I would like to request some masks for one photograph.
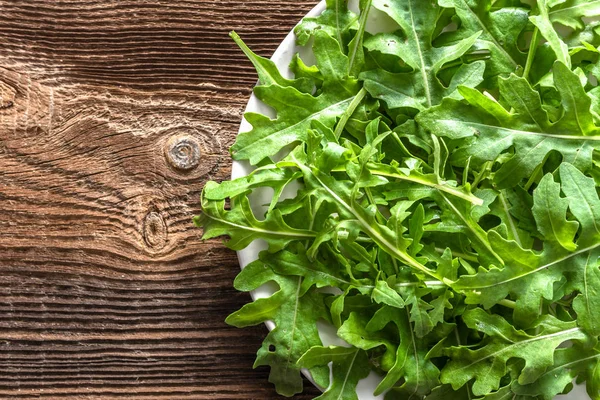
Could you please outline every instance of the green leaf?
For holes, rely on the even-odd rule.
[[[366,329],[370,318],[356,312],[351,312],[348,318],[338,330],[337,335],[349,344],[355,347],[366,351],[382,347],[386,348],[381,362],[383,370],[388,371],[394,365],[396,358],[396,350],[397,346],[389,339],[383,331],[372,332]]]
[[[317,235],[311,231],[293,228],[286,224],[278,209],[268,213],[264,220],[258,220],[252,212],[248,198],[243,194],[232,199],[231,210],[227,212],[224,200],[216,201],[211,201],[203,197],[202,202],[202,214],[194,220],[196,225],[204,229],[204,240],[226,235],[231,239],[225,243],[230,249],[239,250],[246,248],[253,241],[259,239],[266,240],[270,245],[269,250],[275,252],[280,250],[293,241],[314,239]],[[208,185],[208,190],[215,186]]]
[[[236,197],[246,192],[262,187],[271,187],[274,191],[269,208],[269,212],[274,209],[281,196],[284,189],[292,182],[297,180],[302,175],[289,169],[280,169],[273,165],[269,165],[256,169],[246,176],[232,181],[226,181],[219,184],[212,182],[207,183],[203,191],[204,198],[208,200],[223,200]]]
[[[450,301],[454,296],[453,292],[448,289],[444,289],[440,295],[430,302],[432,309],[429,313],[432,324],[434,327],[441,323],[443,323],[446,309],[451,309],[454,307]]]
[[[243,307],[228,317],[226,321],[230,325],[241,327],[259,324],[271,319],[276,326],[267,336],[258,352],[255,366],[271,366],[269,380],[275,384],[278,393],[288,396],[302,392],[302,379],[299,368],[296,364],[302,355],[312,347],[322,345],[315,323],[326,315],[323,294],[312,291],[300,297],[301,277],[286,277],[276,274],[261,261],[255,261],[242,270],[236,279],[235,285],[238,290],[251,291],[268,282],[276,282],[279,287],[278,291],[268,298],[260,299]],[[327,386],[328,378],[327,368],[317,367],[311,369],[311,373],[316,382]]]
[[[414,333],[418,338],[422,338],[433,330],[434,324],[431,317],[428,312],[434,308],[420,297],[423,295],[412,289],[411,294],[406,301],[410,306],[410,320],[414,325]]]
[[[530,21],[537,27],[544,38],[545,38],[556,55],[557,60],[570,67],[571,65],[571,60],[568,47],[562,40],[554,28],[550,19],[548,3],[548,0],[537,0],[539,15],[531,16]]]
[[[596,186],[593,179],[587,177],[571,164],[563,163],[560,168],[561,189],[567,198],[567,202],[570,210],[580,223],[582,229],[579,243],[584,246],[598,242],[600,239],[600,201],[596,190]]]
[[[367,326],[367,330],[379,330],[391,322],[397,327],[400,338],[400,343],[397,349],[395,362],[375,391],[375,396],[389,389],[399,396],[405,396],[409,398],[413,396],[422,396],[428,393],[439,384],[439,370],[431,361],[426,359],[426,345],[424,341],[416,338],[413,332],[408,311],[384,307],[377,311]],[[398,382],[402,382],[400,386],[395,386]]]
[[[501,269],[493,267],[488,270],[481,268],[476,275],[464,275],[453,285],[454,289],[463,291],[467,297],[467,302],[471,304],[483,304],[487,309],[510,295],[517,297],[515,316],[517,320],[525,325],[539,314],[542,299],[552,300],[554,296],[554,285],[566,276],[572,277],[569,289],[589,294],[587,301],[584,294],[577,302],[579,311],[585,314],[588,302],[594,305],[597,296],[594,284],[600,245],[600,241],[586,242],[587,239],[580,239],[588,247],[578,246],[572,242],[578,224],[574,221],[566,221],[567,201],[559,196],[559,186],[552,180],[552,175],[548,174],[542,180],[534,193],[534,213],[539,230],[546,236],[543,252],[539,254],[529,249],[524,249],[513,241],[507,241],[494,231],[487,233],[495,252],[504,260],[505,264]],[[561,167],[561,177],[564,170],[574,174],[572,166]],[[596,327],[595,317],[589,321],[588,329],[592,324]]]
[[[600,399],[600,360],[596,359],[587,368],[586,385],[587,392],[592,400],[596,400]]]
[[[232,31],[230,34],[231,37],[253,64],[258,74],[259,78],[261,84],[266,86],[276,84],[285,87],[293,87],[304,93],[311,93],[314,84],[311,80],[301,77],[297,79],[290,80],[283,77],[273,61],[259,56],[252,52],[242,40],[237,33]]]
[[[298,78],[305,78],[310,80],[314,82],[316,89],[320,89],[322,85],[323,81],[323,76],[316,65],[308,66],[304,62],[300,57],[300,55],[296,53],[293,57],[289,67],[294,76]]]
[[[363,351],[355,348],[337,347],[333,346],[327,347],[317,347],[312,348],[306,352],[298,362],[299,365],[306,368],[311,368],[332,362],[332,380],[330,385],[324,393],[314,399],[325,400],[335,400],[339,399],[358,400],[356,392],[356,387],[359,381],[367,376],[370,371],[367,354]]]
[[[385,304],[392,307],[399,308],[404,308],[404,302],[400,295],[394,290],[384,281],[377,281],[376,285],[372,293],[372,299],[376,302],[380,304]]]
[[[501,83],[500,93],[517,113],[512,114],[505,111],[499,115],[500,106],[497,101],[487,96],[482,95],[477,97],[477,101],[468,105],[447,98],[442,105],[417,115],[417,122],[436,135],[459,139],[469,138],[461,148],[452,155],[451,160],[454,165],[464,166],[468,162],[477,167],[485,162],[497,160],[502,153],[514,147],[514,152],[507,161],[503,163],[495,174],[494,180],[500,188],[515,186],[522,178],[530,176],[552,150],[560,151],[564,161],[572,163],[581,170],[588,170],[591,166],[591,157],[593,149],[600,149],[600,137],[598,128],[594,126],[590,110],[590,99],[586,96],[578,77],[559,61],[554,68],[555,79],[563,103],[564,115],[558,122],[552,123],[548,120],[539,100],[539,96],[523,78],[519,78],[514,75]]]
[[[524,64],[525,58],[518,46],[518,38],[527,25],[528,19],[527,9],[514,7],[503,7],[492,10],[491,0],[438,0],[441,7],[453,8],[460,19],[459,37],[463,38],[481,32],[474,45],[474,50],[487,50],[490,54],[487,64],[486,77],[492,77],[503,74],[509,74],[515,72],[519,66]]]
[[[569,202],[568,200],[560,197],[560,185],[554,182],[552,175],[548,173],[539,184],[534,193],[534,202],[533,213],[538,225],[538,229],[547,241],[554,241],[564,248],[569,251],[575,251],[578,247],[573,241],[579,227],[579,224],[575,221],[567,221],[565,217]]]
[[[300,24],[293,30],[296,35],[297,43],[302,46],[306,45],[311,37],[315,36],[319,32],[325,32],[330,36],[336,39],[341,46],[347,43],[347,39],[350,29],[357,25],[358,16],[348,9],[348,0],[326,0],[327,9],[317,17],[304,18]]]
[[[558,62],[554,64],[555,87],[561,95],[564,112],[563,118],[556,124],[555,129],[561,129],[565,131],[573,131],[583,135],[590,135],[597,134],[599,130],[595,125],[591,111],[591,100],[586,94],[581,82],[576,74],[570,71],[565,64]]]
[[[549,17],[552,22],[559,23],[574,29],[585,29],[585,22],[581,19],[584,17],[591,18],[600,15],[600,0],[567,0],[565,1],[558,1],[556,5],[552,7],[549,13]]]
[[[507,362],[512,358],[518,358],[525,361],[525,366],[518,378],[519,384],[527,384],[535,381],[544,373],[546,369],[554,364],[554,352],[559,345],[569,340],[585,341],[588,337],[573,323],[562,322],[549,316],[543,321],[542,328],[538,335],[530,335],[513,327],[504,319],[497,315],[490,315],[481,309],[477,308],[467,311],[463,316],[463,320],[468,327],[489,335],[477,348],[451,347],[443,352],[450,358],[450,362],[442,369],[441,382],[451,384],[456,391],[469,381],[475,379],[472,389],[474,394],[480,396],[485,395],[499,389],[501,379],[507,372]]]
[[[423,227],[424,223],[424,209],[422,204],[419,204],[416,210],[410,220],[409,228],[412,241],[409,247],[410,254],[414,257],[420,252],[423,247],[421,241],[424,231]]]
[[[359,282],[344,274],[342,268],[336,269],[332,268],[331,261],[329,265],[325,265],[318,260],[311,260],[307,257],[306,252],[303,246],[299,245],[294,252],[287,250],[283,250],[273,254],[265,252],[260,254],[260,258],[265,264],[269,265],[274,272],[282,275],[303,277],[302,294],[312,287],[322,288],[327,287],[347,289],[350,286],[357,287],[362,285]],[[367,290],[373,288],[370,285]]]
[[[481,32],[477,32],[453,45],[437,48],[432,45],[433,36],[440,7],[433,2],[423,2],[416,0],[373,0],[373,6],[387,14],[399,25],[406,40],[399,37],[394,38],[389,34],[372,36],[364,45],[371,51],[383,50],[389,47],[380,42],[393,43],[394,53],[402,59],[414,71],[407,73],[393,74],[381,69],[363,73],[360,77],[369,93],[374,97],[384,100],[389,108],[408,107],[421,110],[440,103],[443,98],[451,95],[459,85],[477,86],[483,79],[483,64],[465,65],[455,76],[455,81],[446,88],[436,76],[445,64],[455,60],[465,54],[474,44]]]
[[[597,312],[600,302],[600,271],[597,260],[598,254],[594,253],[596,260],[590,260],[585,264],[585,268],[583,272],[583,281],[580,285],[581,292],[573,301],[573,309],[577,312],[579,325],[587,332],[594,336],[600,336],[600,317]]]
[[[288,145],[297,142],[307,142],[307,133],[314,121],[319,121],[325,126],[331,128],[352,102],[359,91],[358,83],[353,79],[348,77],[348,57],[342,53],[339,43],[325,32],[320,31],[315,36],[314,49],[318,67],[323,77],[322,93],[316,96],[308,93],[303,93],[292,87],[284,87],[276,84],[255,87],[255,94],[262,101],[273,108],[277,114],[277,118],[273,120],[263,115],[252,113],[247,113],[244,118],[254,127],[251,131],[240,134],[231,149],[233,157],[238,160],[248,160],[254,165],[266,158],[274,155]]]
[[[506,228],[506,239],[515,241],[522,247],[529,247],[533,245],[533,240],[530,233],[522,228],[522,223],[515,215],[514,208],[510,199],[514,198],[514,194],[509,190],[504,190],[499,193],[497,198],[490,207],[490,213],[499,217]],[[529,206],[528,212],[531,213],[531,206]]]
[[[555,360],[554,365],[548,368],[545,373],[541,375],[537,381],[526,385],[522,385],[518,382],[513,383],[511,389],[513,393],[539,398],[543,400],[553,400],[558,395],[564,393],[566,388],[571,384],[575,377],[590,367],[595,367],[598,363],[600,355],[597,351],[590,351],[579,346],[572,346],[574,347],[563,349],[557,349],[554,356]],[[593,382],[592,378],[589,382]]]

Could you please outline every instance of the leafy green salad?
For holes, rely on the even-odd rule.
[[[253,90],[257,98],[275,111],[275,119],[254,112],[244,115],[253,128],[239,135],[231,150],[232,157],[256,167],[249,176],[221,183],[207,182],[202,195],[202,213],[194,222],[204,229],[204,240],[228,235],[227,247],[239,251],[258,239],[269,247],[241,272],[233,284],[240,291],[252,291],[268,283],[277,285],[273,295],[248,304],[226,318],[236,328],[272,321],[275,326],[258,351],[255,366],[270,366],[270,380],[281,395],[291,396],[302,391],[302,367],[325,392],[318,399],[358,399],[357,384],[371,373],[381,376],[374,395],[384,394],[386,399],[467,400],[549,400],[572,389],[574,382],[585,382],[589,397],[600,400],[600,201],[597,188],[600,182],[600,26],[593,17],[600,15],[600,1],[565,0],[361,0],[358,14],[343,0],[327,0],[327,9],[319,17],[305,18],[295,30],[298,45],[311,47],[315,63],[296,55],[289,66],[295,77],[287,80],[272,62],[253,53],[234,32],[232,36],[256,68],[261,83]],[[265,213],[252,212],[252,194],[267,189],[274,193]],[[394,23],[395,28],[379,33],[367,28],[371,12]],[[341,345],[323,345],[316,323],[332,326]]]

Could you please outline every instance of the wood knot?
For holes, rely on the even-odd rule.
[[[143,224],[143,233],[144,239],[147,245],[152,248],[158,250],[162,249],[166,245],[168,234],[166,223],[161,215],[157,212],[151,212],[146,215]]]
[[[189,171],[198,167],[199,165],[201,156],[200,145],[197,139],[189,135],[184,134],[171,137],[167,142],[165,148],[165,155],[169,164],[174,168],[181,171]]]
[[[2,110],[10,108],[14,105],[16,97],[16,90],[11,86],[1,81],[0,82],[0,110]]]

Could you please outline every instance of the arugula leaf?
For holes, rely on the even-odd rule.
[[[327,0],[326,3],[327,6],[325,11],[317,17],[309,18],[304,18],[300,24],[294,30],[298,44],[302,46],[306,45],[311,37],[315,36],[320,31],[325,32],[330,36],[334,38],[342,45],[347,42],[347,37],[351,28],[355,27],[358,19],[357,15],[348,9],[348,0]]]
[[[365,44],[369,50],[382,50],[390,47],[379,42],[393,43],[394,52],[411,68],[413,72],[394,74],[381,69],[363,73],[360,77],[369,93],[374,97],[384,100],[389,108],[408,107],[421,110],[440,103],[443,98],[452,95],[459,85],[477,86],[483,79],[483,63],[464,64],[455,75],[449,86],[445,87],[436,76],[444,65],[464,55],[473,45],[482,32],[477,32],[453,45],[440,48],[433,47],[432,42],[439,11],[439,6],[433,2],[421,2],[417,0],[373,0],[373,6],[386,13],[399,25],[406,40],[389,34],[372,36]]]
[[[426,359],[426,345],[424,341],[416,338],[411,326],[408,311],[399,310],[388,307],[383,307],[376,312],[367,326],[367,330],[372,331],[379,330],[391,322],[397,327],[400,340],[400,344],[397,349],[395,362],[375,391],[375,396],[389,389],[394,393],[407,397],[423,395],[428,393],[439,383],[439,370],[431,361]],[[404,383],[399,386],[393,386],[403,378]]]
[[[302,367],[311,368],[333,362],[333,378],[330,387],[320,396],[316,398],[320,400],[339,399],[359,400],[356,391],[356,385],[359,380],[366,377],[370,371],[368,363],[368,359],[364,351],[355,348],[337,347],[331,346],[329,347],[314,347],[307,351],[297,363]]]
[[[600,1],[596,0],[564,0],[555,2],[549,13],[550,21],[556,22],[574,29],[581,29],[585,28],[585,23],[581,18],[586,17],[591,18],[600,15]]]
[[[542,35],[548,42],[556,56],[557,60],[561,62],[570,68],[571,66],[571,60],[568,47],[560,37],[552,24],[549,13],[550,9],[548,3],[552,3],[552,0],[537,0],[539,15],[531,16],[530,19],[533,24],[537,27]]]
[[[337,331],[337,335],[351,345],[355,347],[366,351],[383,347],[386,350],[381,358],[381,368],[385,371],[390,371],[396,360],[396,351],[397,347],[389,337],[384,333],[379,331],[375,332],[371,332],[366,328],[369,322],[369,318],[358,312],[351,312],[348,317]]]
[[[571,252],[576,250],[577,246],[573,241],[579,227],[579,224],[575,221],[569,221],[565,219],[568,204],[568,200],[564,199],[560,197],[560,185],[554,182],[551,175],[546,175],[539,184],[534,194],[534,202],[533,213],[537,223],[539,232],[542,234],[548,243],[556,243]]]
[[[348,287],[363,288],[367,291],[373,290],[373,286],[369,285],[364,285],[350,275],[345,273],[342,268],[335,270],[325,265],[318,260],[311,260],[309,259],[303,246],[299,245],[293,251],[285,250],[272,254],[266,252],[260,254],[260,259],[266,264],[275,272],[280,275],[302,277],[303,279],[300,294],[302,295],[313,286],[318,288],[331,287],[347,289]]]
[[[259,78],[261,84],[266,86],[276,84],[283,87],[291,86],[304,93],[309,93],[313,90],[314,83],[309,79],[301,77],[297,79],[290,80],[283,77],[273,61],[259,56],[252,51],[242,40],[236,32],[232,31],[230,34],[231,37],[236,43],[252,63],[257,71]]]
[[[570,211],[580,222],[581,234],[577,245],[585,248],[597,246],[600,241],[600,203],[593,179],[586,177],[579,171],[571,165],[565,163],[560,166],[561,187],[566,196]],[[596,336],[600,336],[600,320],[594,311],[600,304],[600,272],[598,268],[597,255],[596,251],[591,251],[588,256],[588,260],[585,264],[582,274],[582,280],[577,287],[581,293],[573,300],[573,308],[579,316],[578,322],[586,331]]]
[[[586,95],[577,75],[571,72],[564,64],[557,62],[554,66],[555,81],[563,103],[563,117],[553,124],[542,107],[540,97],[523,78],[512,75],[508,79],[501,81],[500,91],[505,100],[514,108],[515,113],[510,113],[495,100],[471,89],[461,89],[470,104],[466,105],[455,100],[446,99],[443,104],[421,113],[417,118],[418,123],[437,135],[458,139],[475,136],[451,156],[451,161],[456,165],[465,166],[468,160],[473,165],[479,165],[488,161],[495,161],[504,152],[514,146],[514,155],[499,168],[494,177],[495,183],[501,188],[515,186],[522,178],[530,176],[551,150],[555,150],[561,153],[564,161],[572,163],[580,169],[585,171],[591,168],[591,160],[592,150],[600,148],[600,139],[590,111],[591,101]]]
[[[465,291],[468,303],[481,304],[488,308],[500,301],[510,294],[517,298],[515,314],[524,323],[539,315],[542,297],[551,301],[554,297],[553,285],[559,282],[565,274],[572,274],[571,287],[583,293],[577,302],[577,308],[585,317],[587,328],[594,332],[599,328],[590,312],[598,297],[597,290],[597,260],[600,255],[600,241],[596,239],[588,246],[589,239],[580,239],[587,247],[579,246],[572,241],[579,224],[574,221],[565,221],[567,200],[560,198],[559,185],[553,181],[552,175],[548,174],[542,180],[534,193],[534,213],[538,228],[545,238],[544,250],[540,255],[529,249],[524,249],[514,242],[507,241],[494,231],[487,233],[490,242],[505,263],[504,268],[480,269],[476,275],[462,275],[453,287]],[[561,166],[561,175],[567,181],[574,176],[579,180],[585,180],[583,174],[567,163]],[[582,225],[586,226],[596,221],[582,218]],[[598,202],[598,195],[594,193],[591,197],[592,201]],[[582,272],[573,274],[573,270]]]
[[[276,274],[258,259],[246,267],[237,277],[234,285],[238,290],[251,291],[270,281],[276,282],[280,289],[269,298],[261,299],[246,305],[228,317],[226,322],[237,327],[249,326],[272,320],[276,326],[267,336],[258,352],[255,367],[265,365],[271,366],[270,381],[274,383],[279,393],[288,396],[302,392],[302,380],[297,362],[303,354],[313,347],[322,344],[315,324],[319,319],[326,318],[323,294],[312,291],[300,297],[301,278],[283,276]],[[326,386],[328,379],[328,368],[314,366],[311,370],[312,377],[321,385]]]
[[[287,225],[279,211],[275,210],[267,214],[267,218],[261,221],[257,219],[252,212],[248,198],[243,194],[232,199],[232,207],[230,211],[225,210],[225,200],[209,201],[204,196],[202,201],[203,213],[195,219],[195,224],[204,228],[203,240],[226,235],[231,239],[226,243],[229,248],[235,250],[243,249],[256,239],[264,239],[269,243],[271,252],[278,251],[293,241],[311,239],[316,237],[315,233],[308,230],[296,229]],[[205,189],[210,191],[210,185]]]
[[[281,169],[273,165],[268,165],[257,169],[245,177],[231,181],[226,181],[219,184],[210,183],[206,185],[203,191],[203,196],[206,200],[217,201],[236,197],[244,193],[263,187],[268,187],[274,190],[272,200],[270,204],[269,211],[275,208],[284,190],[291,182],[295,181],[300,177],[299,173],[288,169]]]
[[[512,384],[511,391],[516,394],[530,396],[536,396],[544,400],[552,400],[558,395],[564,393],[575,377],[582,373],[587,374],[590,369],[594,370],[598,368],[600,354],[596,350],[591,351],[576,345],[572,347],[564,349],[558,349],[555,353],[555,360],[554,365],[546,370],[536,382],[525,385],[521,385],[518,381]],[[598,395],[598,391],[595,389],[595,394],[589,393],[592,398]],[[590,377],[590,383],[594,381],[595,377]]]
[[[475,50],[486,50],[490,52],[490,56],[487,62],[486,77],[494,77],[501,74],[508,74],[516,72],[519,66],[524,64],[525,60],[524,54],[518,48],[518,37],[528,24],[528,14],[526,9],[518,7],[506,7],[492,10],[492,0],[438,0],[441,7],[454,8],[460,20],[459,37],[461,38],[481,32],[474,45]]]
[[[405,303],[401,296],[394,290],[384,281],[377,281],[376,285],[372,293],[372,299],[377,303],[381,304],[385,304],[392,307],[399,308],[404,308]]]
[[[317,96],[307,93],[302,93],[293,87],[274,84],[256,87],[254,92],[259,99],[273,108],[277,113],[277,118],[273,120],[260,114],[252,113],[247,113],[244,118],[254,127],[251,131],[240,134],[231,149],[233,157],[238,160],[248,160],[254,165],[266,158],[274,155],[286,146],[295,142],[307,142],[307,133],[314,121],[320,121],[324,126],[331,127],[336,123],[336,118],[342,115],[359,92],[358,82],[348,76],[349,62],[347,56],[343,54],[339,43],[322,30],[315,34],[314,51],[317,62],[317,66],[323,77],[322,93]]]
[[[517,330],[499,315],[491,316],[480,308],[467,311],[463,315],[463,320],[468,327],[488,335],[489,339],[485,340],[475,350],[464,347],[450,347],[444,352],[451,360],[444,369],[441,376],[441,381],[452,385],[455,390],[461,387],[472,379],[476,379],[472,389],[475,395],[485,395],[499,388],[501,379],[508,372],[506,364],[511,358],[517,358],[525,360],[525,366],[517,380],[521,385],[536,381],[544,373],[546,369],[554,364],[554,351],[560,344],[569,340],[586,341],[588,337],[573,323],[562,322],[549,316],[540,323],[541,328],[540,333],[534,336],[530,335],[525,332]]]

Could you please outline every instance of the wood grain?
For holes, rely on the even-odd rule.
[[[231,174],[228,148],[235,138],[242,110],[257,78],[252,68],[226,34],[234,28],[259,54],[270,55],[289,30],[314,5],[316,1],[124,0],[0,0],[0,288],[0,399],[270,399],[278,398],[267,381],[268,369],[251,370],[256,351],[266,332],[265,326],[241,330],[225,326],[223,319],[250,299],[248,295],[235,292],[231,282],[239,270],[235,254],[225,249],[219,239],[203,243],[190,218],[198,212],[198,196],[206,180],[223,180]],[[313,398],[318,392],[307,383],[307,393],[297,399]]]

